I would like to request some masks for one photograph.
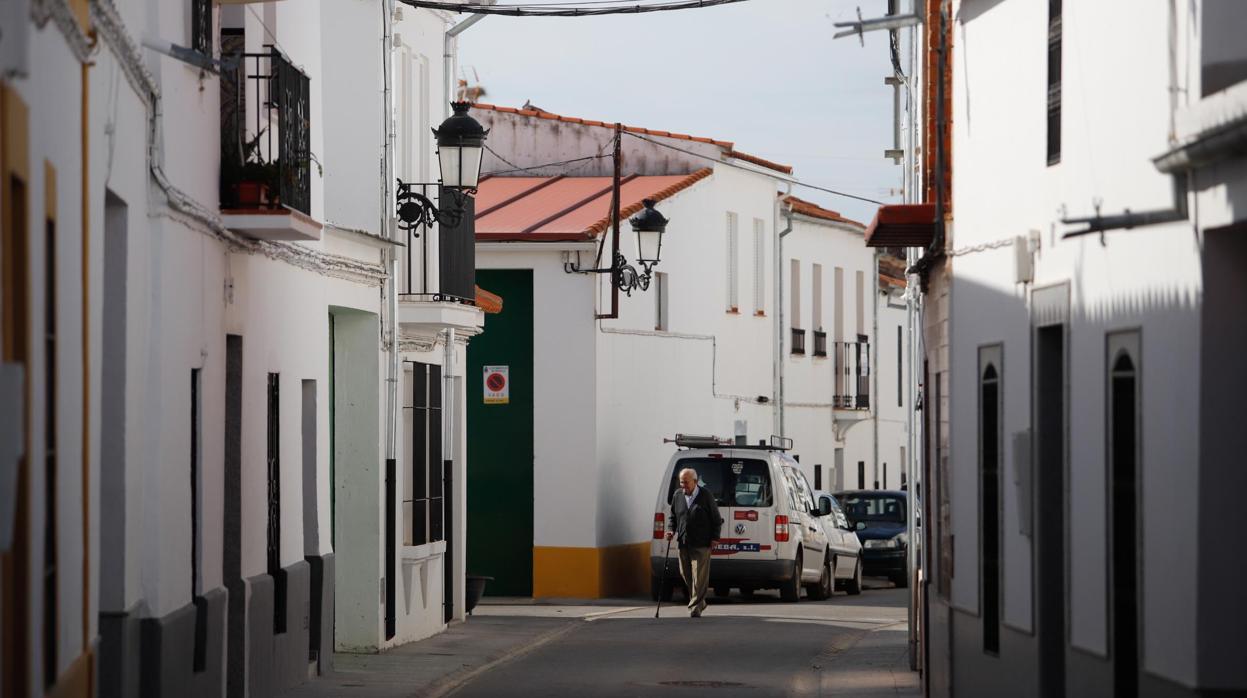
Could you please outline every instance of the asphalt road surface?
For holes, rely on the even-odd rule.
[[[691,619],[679,598],[656,619],[653,606],[600,607],[580,614],[584,621],[559,626],[512,655],[439,692],[459,696],[848,696],[920,695],[918,674],[909,671],[906,614],[907,590],[870,588],[854,598],[841,593],[824,602],[781,603],[776,595],[762,592],[751,598],[714,599],[702,618]],[[478,615],[549,617],[568,612],[556,606],[510,606],[503,603],[479,607]]]

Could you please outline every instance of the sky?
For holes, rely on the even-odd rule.
[[[886,15],[886,0],[752,0],[738,4],[660,13],[583,18],[487,17],[460,36],[460,76],[487,88],[483,102],[518,107],[527,102],[554,113],[733,141],[738,150],[792,166],[801,181],[890,203],[900,202],[901,167],[882,155],[892,144],[892,88],[883,83],[891,71],[886,32],[866,33],[864,48],[856,37],[833,40],[834,22],[855,19],[859,5],[864,19]],[[795,189],[793,193],[867,224],[877,205],[806,189]]]

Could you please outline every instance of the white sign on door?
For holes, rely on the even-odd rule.
[[[509,366],[483,366],[483,395],[485,404],[509,404]]]

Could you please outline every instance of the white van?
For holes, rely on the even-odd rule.
[[[809,485],[798,464],[785,451],[791,448],[791,442],[753,445],[730,445],[716,437],[675,436],[678,449],[666,467],[656,498],[651,549],[652,598],[670,600],[674,586],[682,585],[676,549],[664,560],[667,543],[665,533],[672,528],[670,501],[678,486],[678,473],[688,467],[698,472],[699,484],[715,496],[723,522],[720,542],[712,552],[709,583],[716,595],[726,596],[733,587],[747,595],[758,589],[778,588],[784,601],[797,602],[803,585],[811,599],[830,598],[833,589],[832,554]]]

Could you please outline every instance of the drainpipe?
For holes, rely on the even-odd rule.
[[[783,252],[783,240],[793,229],[792,209],[790,205],[784,205],[782,198],[779,206],[783,209],[786,222],[785,229],[777,232],[773,244],[773,254],[775,262],[775,280],[774,289],[776,313],[774,323],[775,339],[773,367],[775,413],[775,429],[778,436],[785,437],[785,400],[784,377],[785,373],[784,336],[783,269],[784,265]],[[791,184],[787,184],[785,197],[791,194]]]
[[[456,96],[453,81],[453,74],[452,66],[456,57],[451,47],[457,36],[487,16],[483,14],[474,14],[449,28],[445,33],[444,38],[443,71],[443,82],[445,91],[443,100],[444,108],[444,118],[448,118],[450,114],[450,102],[455,101]]]
[[[396,460],[399,411],[398,383],[399,369],[399,350],[397,313],[398,265],[398,246],[392,246],[384,252],[387,272],[384,290],[384,304],[383,345],[386,352],[386,460]],[[393,211],[394,148],[392,67],[394,0],[383,0],[382,68],[383,72],[382,122],[384,137],[383,156],[381,166],[382,201],[380,208],[380,222],[382,234],[387,234],[394,243],[399,242],[397,226],[393,225]]]
[[[878,388],[879,378],[879,358],[881,351],[878,335],[879,283],[879,262],[881,250],[876,248],[873,257],[873,277],[871,281],[871,287],[872,297],[874,301],[872,309],[872,339],[873,355],[869,351],[872,391],[872,400],[873,450],[875,481],[879,483],[879,421],[881,409],[881,396]]]

